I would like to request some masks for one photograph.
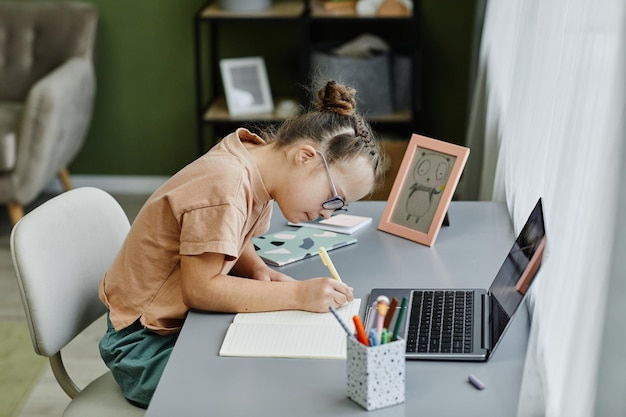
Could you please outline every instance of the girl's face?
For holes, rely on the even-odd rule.
[[[298,164],[280,186],[274,197],[282,213],[287,220],[294,223],[313,220],[322,217],[327,218],[331,216],[334,210],[325,208],[321,205],[326,201],[335,197],[330,178],[322,157],[318,152],[308,155],[306,160]],[[334,183],[337,195],[341,197],[347,205],[364,197],[371,191],[374,181],[374,175],[368,160],[364,157],[359,157],[351,161],[343,163],[337,163],[329,166],[330,176]]]

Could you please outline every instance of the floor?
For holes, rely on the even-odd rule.
[[[98,340],[104,331],[105,321],[102,319],[97,321],[80,335],[63,351],[65,364],[69,373],[80,388],[107,370],[100,358],[97,347]],[[0,320],[17,321],[26,321],[10,257],[9,240],[11,226],[5,210],[0,210]],[[69,397],[59,387],[48,365],[21,410],[20,417],[37,417],[60,416],[69,401]],[[132,221],[148,196],[144,195],[114,195]],[[50,196],[42,196],[35,205],[44,201]],[[27,211],[33,207],[26,207]]]

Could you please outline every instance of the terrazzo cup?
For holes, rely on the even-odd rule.
[[[362,344],[353,337],[348,336],[347,341],[347,356],[346,360],[347,378],[347,391],[348,397],[368,411],[405,402],[405,371],[406,367],[405,358],[406,343],[402,338],[390,343],[369,347]]]

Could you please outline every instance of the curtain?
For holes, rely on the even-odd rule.
[[[477,64],[466,144],[472,151],[458,192],[461,198],[505,201],[517,233],[538,198],[543,196],[548,242],[543,265],[529,294],[532,322],[518,411],[518,416],[561,416],[626,415],[626,378],[618,373],[626,364],[623,354],[626,336],[626,309],[622,305],[626,292],[624,256],[626,226],[623,218],[625,173],[626,105],[626,3],[622,0],[493,0],[487,3]]]

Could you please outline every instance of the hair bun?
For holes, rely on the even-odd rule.
[[[350,116],[354,114],[356,109],[356,100],[355,98],[356,92],[355,88],[347,87],[334,81],[328,81],[324,87],[319,90],[318,94],[320,111],[324,111],[333,112],[342,115]]]

